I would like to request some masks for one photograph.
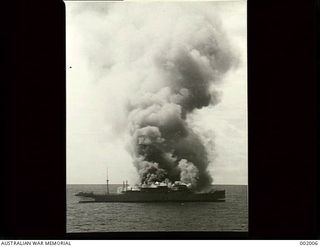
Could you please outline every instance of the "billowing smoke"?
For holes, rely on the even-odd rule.
[[[187,184],[191,184],[196,186],[199,178],[198,175],[199,171],[196,166],[192,163],[184,159],[181,159],[179,163],[178,167],[181,171],[180,176],[180,180],[185,183]]]
[[[131,153],[134,164],[138,171],[142,183],[159,182],[168,179],[173,182],[179,180],[186,183],[191,183],[194,188],[201,190],[212,183],[212,178],[208,171],[209,162],[208,153],[202,140],[188,124],[187,119],[194,110],[217,104],[219,100],[219,94],[215,87],[221,80],[223,75],[230,69],[233,63],[233,59],[226,39],[218,24],[211,21],[200,11],[190,12],[186,9],[182,10],[177,7],[177,13],[171,9],[172,13],[168,18],[174,18],[175,22],[168,21],[168,29],[160,30],[164,32],[173,30],[168,39],[168,34],[164,33],[164,40],[162,40],[162,33],[157,34],[155,39],[147,46],[151,46],[140,56],[147,57],[149,64],[144,68],[151,73],[140,80],[139,86],[133,94],[128,103],[128,125],[131,137]]]
[[[119,3],[109,4],[106,9],[94,17],[93,22],[100,23],[101,18],[104,26],[98,29],[102,33],[95,31],[95,50],[91,55],[93,60],[99,58],[97,62],[103,64],[103,69],[95,74],[108,79],[117,78],[121,90],[118,95],[125,95],[126,101],[125,119],[130,138],[129,149],[134,165],[138,172],[141,183],[158,182],[166,180],[190,183],[196,190],[201,190],[211,184],[213,180],[208,170],[210,161],[207,150],[202,136],[192,128],[190,117],[195,110],[214,105],[220,102],[220,93],[217,87],[222,81],[223,76],[233,65],[235,60],[219,19],[216,15],[213,3]],[[93,51],[92,44],[88,43],[88,50]],[[123,91],[130,87],[129,95]],[[102,43],[97,44],[96,39]]]

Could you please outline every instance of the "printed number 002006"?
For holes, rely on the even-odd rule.
[[[300,245],[318,245],[318,241],[300,241]]]

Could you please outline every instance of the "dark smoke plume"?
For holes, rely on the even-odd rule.
[[[214,146],[212,138],[202,134],[193,127],[194,112],[199,109],[218,104],[220,100],[220,93],[217,87],[222,81],[223,77],[232,67],[236,62],[230,48],[213,3],[177,3],[160,2],[146,3],[123,2],[105,4],[103,9],[82,7],[84,19],[90,20],[89,24],[82,23],[83,19],[79,17],[79,24],[86,33],[87,38],[83,49],[88,59],[90,68],[94,70],[94,79],[103,85],[102,90],[106,90],[106,95],[112,95],[112,102],[106,101],[113,106],[108,108],[108,112],[104,112],[105,117],[116,123],[113,132],[124,133],[123,128],[127,128],[130,138],[128,146],[129,151],[139,175],[140,182],[145,183],[168,180],[172,182],[179,180],[186,183],[190,183],[195,190],[202,190],[211,184],[213,180],[208,170],[209,166],[212,162],[212,157],[210,147]]]
[[[149,52],[140,55],[148,57],[149,64],[144,68],[150,75],[141,79],[139,88],[130,99],[128,105],[128,123],[131,140],[131,154],[133,158],[133,162],[138,171],[142,183],[159,182],[168,179],[173,182],[179,180],[186,183],[191,183],[194,189],[202,190],[211,184],[213,180],[208,170],[209,163],[208,152],[202,140],[188,124],[187,118],[194,110],[217,104],[219,100],[219,92],[214,88],[221,80],[223,76],[234,64],[234,59],[230,51],[227,40],[219,25],[208,19],[200,11],[191,14],[182,12],[182,17],[177,16],[174,22],[169,22],[174,33],[165,35],[164,42],[158,42],[161,37],[161,33],[155,37],[159,38],[151,41]],[[186,26],[184,22],[191,23]],[[154,43],[160,43],[160,45],[154,45]]]

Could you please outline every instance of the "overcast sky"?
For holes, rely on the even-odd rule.
[[[143,73],[139,73],[136,68],[130,65],[132,61],[140,56],[146,47],[156,43],[166,35],[169,39],[173,34],[166,30],[166,25],[171,25],[169,18],[177,18],[184,15],[185,11],[204,15],[214,22],[218,22],[222,27],[235,55],[239,60],[237,66],[227,72],[217,87],[221,94],[221,101],[216,105],[203,108],[194,112],[188,117],[194,127],[213,133],[216,157],[209,168],[215,184],[247,184],[247,78],[246,3],[242,1],[234,2],[161,3],[144,3],[140,9],[142,3],[136,2],[129,3],[123,2],[112,3],[104,2],[66,2],[66,11],[67,80],[67,183],[105,183],[106,177],[106,170],[108,166],[110,183],[121,183],[124,179],[132,183],[136,182],[138,176],[127,147],[128,143],[128,137],[125,130],[127,122],[123,108],[123,103],[135,90],[134,81],[139,81],[140,77],[153,72],[152,67],[140,68]],[[139,33],[137,26],[145,31]],[[166,11],[164,14],[159,10]]]

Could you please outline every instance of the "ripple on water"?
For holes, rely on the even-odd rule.
[[[167,203],[109,203],[79,204],[78,199],[74,194],[80,191],[93,191],[97,193],[102,193],[106,185],[67,185],[67,232],[99,232],[136,231],[248,231],[247,194],[247,186],[237,186],[233,185],[217,186],[218,190],[222,188],[226,190],[226,202],[221,203],[209,202]],[[111,192],[115,192],[116,188],[122,185],[110,185]]]

